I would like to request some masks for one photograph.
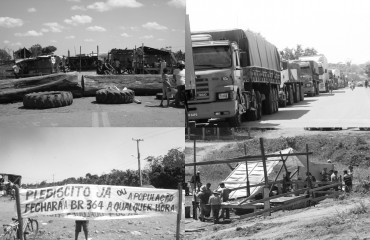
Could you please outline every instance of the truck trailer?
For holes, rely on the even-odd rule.
[[[282,65],[283,69],[281,72],[281,82],[279,94],[279,106],[284,107],[287,105],[294,105],[292,104],[304,100],[304,89],[303,82],[301,79],[300,65],[291,61],[282,61]]]
[[[240,126],[242,120],[256,120],[261,118],[262,114],[271,114],[278,111],[278,92],[281,81],[280,76],[280,58],[276,47],[257,34],[250,31],[245,31],[241,29],[231,29],[233,30],[207,31],[192,33],[192,47],[195,72],[195,80],[193,85],[192,94],[188,98],[188,117],[189,121],[201,122],[216,118],[226,120],[233,126]],[[192,86],[185,86],[188,90]]]
[[[328,66],[328,62],[326,57],[322,54],[319,55],[309,56],[300,57],[299,60],[305,61],[310,60],[312,60],[318,63],[319,77],[319,92],[326,92],[326,94],[329,90],[328,83],[329,79]]]

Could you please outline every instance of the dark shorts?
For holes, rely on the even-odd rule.
[[[85,220],[76,220],[76,227],[75,231],[77,232],[81,232],[81,229],[82,227],[84,232],[88,232],[88,229],[89,221]]]

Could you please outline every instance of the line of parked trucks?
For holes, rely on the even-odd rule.
[[[186,74],[187,114],[188,121],[207,122],[211,119],[224,119],[229,122],[231,126],[240,126],[243,121],[260,120],[263,114],[271,114],[277,112],[280,107],[284,107],[304,100],[304,96],[316,96],[323,92],[329,92],[329,83],[331,82],[334,90],[345,86],[345,75],[338,69],[328,69],[328,63],[325,55],[309,56],[301,57],[297,60],[281,62],[279,52],[275,46],[256,33],[239,29],[207,31],[193,33],[186,39],[187,51],[186,56],[194,56],[186,59],[187,75]],[[190,33],[190,27],[186,26],[188,30]],[[190,23],[187,18],[187,25]]]

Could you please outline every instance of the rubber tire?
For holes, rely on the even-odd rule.
[[[300,101],[304,101],[304,92],[303,85],[300,85],[299,90],[300,88]]]
[[[276,111],[274,112],[278,112],[279,110],[279,101],[278,92],[277,88],[274,89],[275,103]]]
[[[125,90],[119,91],[115,89],[108,88],[106,89],[102,89],[97,91],[96,94],[96,102],[106,104],[121,104],[132,103],[134,100],[135,95],[134,91],[129,89]]]
[[[257,120],[260,120],[262,117],[262,106],[261,95],[259,91],[256,91],[256,96],[258,108],[257,106]]]
[[[264,104],[264,113],[269,115],[273,113],[273,98],[271,89],[267,92]]]
[[[23,98],[23,102],[24,108],[33,109],[41,109],[56,108],[71,105],[73,102],[73,96],[71,92],[61,91],[52,91],[48,92],[38,92],[26,94]]]
[[[287,105],[293,105],[294,103],[294,99],[292,86],[288,86],[289,88],[288,93],[289,91],[289,96],[288,100]]]
[[[235,115],[235,116],[229,119],[229,123],[231,127],[240,127],[242,122],[241,115],[239,114],[239,110]]]
[[[298,103],[300,98],[299,93],[299,88],[297,84],[293,84],[294,87],[292,88],[294,89],[293,91],[294,101],[293,99],[294,103]]]

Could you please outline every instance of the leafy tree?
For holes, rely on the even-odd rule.
[[[0,60],[2,61],[6,61],[11,60],[11,57],[5,49],[0,49]]]
[[[41,49],[42,52],[42,55],[49,55],[54,53],[57,49],[55,46],[48,46]]]
[[[318,53],[318,51],[316,49],[312,48],[307,48],[303,49],[302,46],[303,45],[297,44],[296,48],[289,48],[287,47],[280,51],[281,58],[284,60],[295,60],[302,56],[310,56],[317,55]]]
[[[185,154],[177,149],[172,149],[163,157],[158,157],[152,160],[151,169],[149,174],[150,182],[154,187],[158,188],[175,189],[178,187],[178,183],[184,182],[185,171],[184,167],[185,159]]]
[[[42,48],[40,44],[36,44],[32,46],[29,48],[29,52],[30,50],[32,54],[32,57],[36,57],[42,55]]]
[[[180,50],[174,53],[174,54],[176,58],[178,61],[181,60],[185,61],[185,53]]]

